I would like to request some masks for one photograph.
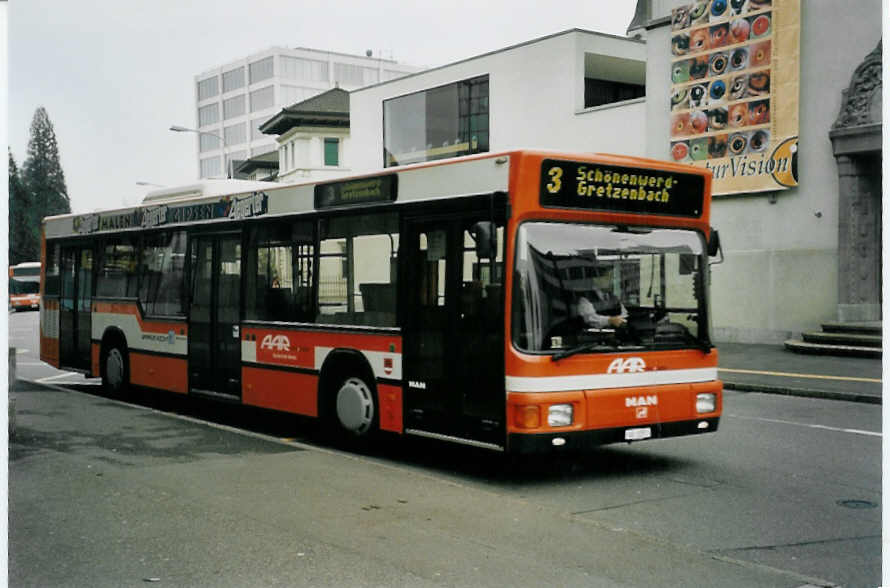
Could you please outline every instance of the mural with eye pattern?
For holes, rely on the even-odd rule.
[[[790,184],[782,168],[792,165],[783,154],[797,152],[798,121],[800,0],[692,0],[671,10],[670,109],[671,122],[669,158],[674,161],[706,167],[713,172],[712,192],[716,195],[787,188],[796,185],[796,176]],[[794,143],[794,149],[788,149],[789,142]]]

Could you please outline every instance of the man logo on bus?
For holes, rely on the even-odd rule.
[[[624,373],[637,373],[645,371],[646,365],[644,360],[639,357],[632,357],[628,358],[617,358],[612,361],[608,368],[607,373],[623,374]]]
[[[261,343],[261,348],[264,349],[282,351],[290,351],[290,342],[287,336],[283,335],[276,335],[268,334],[263,339]]]

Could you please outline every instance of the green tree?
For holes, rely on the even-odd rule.
[[[9,219],[9,235],[8,252],[10,265],[28,261],[35,261],[39,259],[39,231],[35,225],[31,198],[22,181],[21,176],[10,149],[8,155],[8,187]]]
[[[70,203],[59,157],[59,151],[53,126],[45,109],[41,106],[36,109],[30,128],[30,137],[27,150],[27,157],[24,163],[22,177],[24,185],[31,198],[33,225],[39,234],[40,223],[45,216],[70,213]]]

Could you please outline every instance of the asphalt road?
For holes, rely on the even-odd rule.
[[[18,377],[67,388],[24,387],[15,393],[18,431],[9,448],[9,577],[11,586],[123,586],[150,583],[172,586],[338,585],[423,586],[583,585],[588,586],[793,586],[835,584],[851,587],[880,585],[881,511],[881,406],[838,401],[727,392],[721,429],[713,435],[605,447],[588,455],[507,463],[493,454],[429,442],[385,442],[362,454],[341,451],[314,434],[312,424],[287,416],[140,392],[127,403],[103,397],[81,377],[41,366],[36,358],[36,313],[10,315],[10,342],[18,347]]]

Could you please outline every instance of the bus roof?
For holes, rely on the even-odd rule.
[[[527,157],[557,158],[631,167],[651,168],[702,175],[711,175],[707,170],[677,163],[628,156],[543,150],[513,150],[477,154],[460,157],[387,168],[361,174],[286,184],[237,180],[209,180],[184,186],[160,189],[149,193],[140,205],[85,214],[70,214],[44,218],[45,238],[54,238],[187,225],[199,223],[306,213],[323,208],[350,208],[387,202],[404,203],[509,191],[512,164]]]

